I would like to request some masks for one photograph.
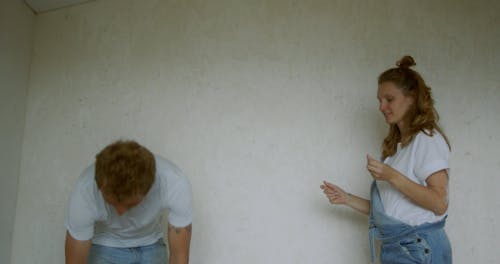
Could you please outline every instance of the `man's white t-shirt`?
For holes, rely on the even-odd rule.
[[[140,204],[130,209],[120,216],[116,212],[114,207],[105,202],[102,195],[95,181],[95,163],[84,170],[72,192],[65,221],[65,226],[72,237],[78,240],[87,240],[92,239],[92,243],[112,247],[133,247],[149,245],[163,237],[162,214],[166,208],[168,212],[168,221],[172,226],[183,227],[192,223],[191,187],[187,178],[172,162],[155,155],[156,167],[156,173],[153,185]]]
[[[433,136],[429,136],[422,132],[418,133],[410,144],[403,148],[398,145],[396,154],[385,159],[383,162],[389,165],[414,182],[421,185],[426,186],[426,179],[434,173],[444,169],[448,171],[449,165],[450,150],[444,138],[435,130]],[[378,186],[381,198],[386,214],[387,214],[408,224],[414,226],[426,223],[433,223],[439,221],[445,217],[446,213],[440,216],[436,215],[431,211],[423,208],[415,204],[400,192],[394,188],[386,181],[376,181]]]

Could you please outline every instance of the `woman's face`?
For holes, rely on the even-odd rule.
[[[377,97],[380,103],[379,108],[388,124],[396,124],[400,129],[404,128],[405,124],[405,120],[406,114],[410,108],[414,101],[413,97],[404,95],[401,89],[398,88],[394,83],[390,82],[384,82],[379,85],[378,90]]]

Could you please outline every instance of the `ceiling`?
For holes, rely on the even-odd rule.
[[[57,9],[87,2],[91,1],[93,0],[24,0],[25,3],[36,13],[40,13],[49,11]]]

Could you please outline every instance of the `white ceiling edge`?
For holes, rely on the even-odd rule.
[[[71,6],[74,5],[80,4],[91,1],[93,0],[24,0],[24,1],[31,9],[37,13],[40,13]]]

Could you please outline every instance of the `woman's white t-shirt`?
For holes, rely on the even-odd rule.
[[[418,133],[410,144],[403,148],[398,144],[397,151],[395,155],[385,158],[384,163],[389,165],[414,182],[421,185],[426,186],[426,179],[432,174],[441,170],[449,170],[449,164],[450,150],[445,140],[440,133],[435,130],[432,137],[422,132]],[[381,198],[386,214],[387,214],[408,224],[414,226],[426,223],[433,223],[439,221],[445,217],[446,213],[440,216],[436,215],[431,211],[418,206],[397,190],[385,181],[376,181],[378,186]]]

